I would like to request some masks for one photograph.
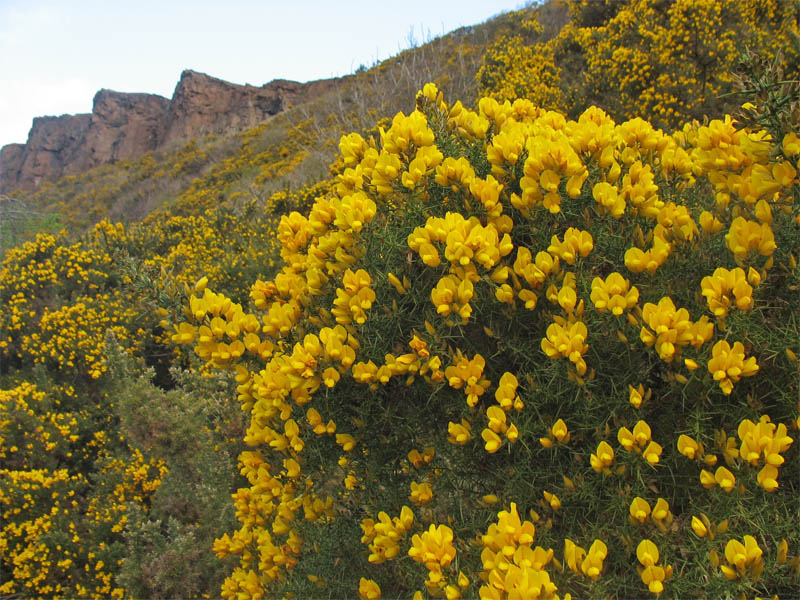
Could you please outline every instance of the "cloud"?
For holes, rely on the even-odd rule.
[[[10,2],[0,7],[0,20],[3,24],[0,34],[0,47],[6,57],[10,56],[4,52],[11,50],[17,51],[32,46],[42,33],[68,25],[68,19],[62,8],[50,3],[40,3]],[[8,64],[13,65],[14,60],[9,60]]]

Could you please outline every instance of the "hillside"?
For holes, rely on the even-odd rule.
[[[796,299],[800,284],[800,5],[779,1],[626,0],[600,3],[570,0],[542,3],[429,41],[353,74],[237,133],[227,120],[200,137],[161,146],[15,193],[1,201],[4,254],[0,274],[0,599],[33,598],[400,598],[482,598],[794,597],[800,584],[800,488],[800,321]]]
[[[126,141],[126,127],[106,127],[119,114],[81,115],[44,120],[32,130],[29,152],[13,144],[4,149],[5,194],[28,208],[33,217],[30,223],[15,221],[14,232],[5,231],[6,247],[37,230],[38,215],[47,215],[51,229],[61,226],[76,234],[104,218],[126,222],[138,221],[163,205],[176,202],[196,215],[212,205],[256,201],[262,207],[272,191],[296,189],[326,176],[339,137],[352,130],[364,131],[404,107],[401,100],[429,80],[447,84],[455,92],[471,98],[476,90],[475,74],[484,48],[498,28],[507,27],[508,15],[495,20],[438,37],[341,80],[308,83],[274,82],[261,88],[236,86],[199,74],[184,72],[169,107],[141,131],[140,121],[132,119],[131,130],[137,132],[135,141]],[[67,154],[64,165],[53,158],[48,133],[49,125],[64,133],[73,126],[85,129],[86,136],[56,135],[59,152]],[[55,162],[49,173],[69,173],[53,181],[38,172]],[[102,154],[95,149],[98,131],[107,131]],[[191,186],[214,197],[197,203]],[[99,92],[95,103],[107,96],[130,99],[132,95]],[[253,94],[264,100],[261,112],[253,111]],[[84,123],[93,119],[102,123],[93,129]],[[64,147],[64,138],[73,139],[72,146]],[[216,94],[225,101],[208,99]],[[193,94],[192,89],[211,90]]]

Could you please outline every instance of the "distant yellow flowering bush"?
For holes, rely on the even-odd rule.
[[[12,595],[59,597],[123,598],[125,592],[112,580],[124,553],[119,541],[126,520],[127,502],[145,503],[157,488],[165,471],[159,461],[146,459],[136,450],[129,462],[112,457],[117,441],[100,431],[87,439],[96,418],[84,411],[70,411],[30,384],[24,383],[16,388],[0,391],[0,456],[4,465],[0,472],[0,508],[3,524],[0,530],[0,546],[3,550],[3,575],[0,593]],[[79,466],[94,462],[99,466],[92,482]]]
[[[180,309],[183,285],[200,271],[212,273],[233,292],[255,272],[252,263],[268,264],[274,257],[271,231],[254,230],[260,218],[251,223],[209,211],[204,216],[164,219],[156,226],[127,228],[104,221],[76,242],[44,234],[7,252],[0,268],[0,421],[0,500],[1,594],[35,597],[125,597],[120,578],[132,533],[125,528],[131,515],[141,537],[147,539],[150,509],[170,503],[155,494],[167,472],[165,459],[174,460],[174,452],[153,456],[154,431],[135,431],[131,440],[129,424],[120,425],[119,404],[128,392],[110,371],[112,350],[118,346],[120,354],[157,366],[161,385],[176,385],[166,366],[183,358],[160,343],[159,321]],[[174,515],[163,545],[186,543],[200,529],[187,524],[176,534]],[[191,440],[225,439],[217,424],[217,431],[195,431]],[[201,418],[186,410],[183,416],[199,428],[214,422],[212,414]],[[129,574],[153,559],[143,541],[145,549],[128,569]],[[160,593],[168,588],[161,575],[146,588]],[[226,501],[230,493],[227,484],[213,491]],[[209,460],[195,445],[192,460]],[[150,390],[136,398],[145,404]],[[211,502],[201,496],[195,504]],[[215,573],[201,575],[215,581]],[[219,468],[231,470],[224,460]],[[213,469],[203,475],[214,478]]]
[[[790,79],[796,78],[800,68],[796,37],[800,33],[796,3],[777,0],[673,0],[666,2],[651,0],[628,0],[613,3],[590,0],[566,0],[570,20],[552,39],[541,38],[536,12],[520,15],[520,33],[500,37],[487,50],[477,78],[483,94],[489,94],[501,100],[527,98],[547,108],[554,108],[576,114],[589,104],[598,104],[619,119],[646,114],[653,123],[675,126],[687,119],[715,113],[722,105],[720,96],[732,90],[733,75],[740,51],[746,45],[767,59],[773,59],[781,52]]]

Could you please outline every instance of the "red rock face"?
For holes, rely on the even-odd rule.
[[[165,123],[165,118],[170,102],[161,96],[146,94],[129,94],[116,92],[109,90],[101,90],[95,95],[91,122],[85,143],[91,162],[100,164],[111,161],[131,159],[158,148]]]
[[[284,110],[291,104],[298,104],[317,96],[338,83],[336,79],[316,81],[304,84],[283,80],[275,80],[261,87],[232,84],[201,73],[188,70],[183,72],[171,100],[152,94],[130,93],[101,90],[95,95],[92,113],[35,118],[26,144],[11,144],[0,149],[0,192],[7,193],[17,189],[34,190],[44,181],[83,172],[101,164],[135,158],[147,152],[175,145],[195,137],[236,132],[247,129]]]

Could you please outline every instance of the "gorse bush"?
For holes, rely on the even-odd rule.
[[[243,415],[235,405],[235,381],[224,373],[211,377],[199,370],[173,370],[174,389],[166,392],[152,384],[152,371],[142,371],[131,357],[111,340],[108,356],[110,374],[109,391],[115,397],[121,428],[136,447],[163,460],[165,473],[158,488],[146,504],[128,502],[124,534],[125,558],[118,571],[118,580],[128,596],[139,599],[154,598],[201,597],[220,585],[226,575],[224,566],[213,554],[213,541],[221,529],[232,527],[236,523],[229,495],[242,483],[236,469],[236,456],[242,448]]]
[[[376,139],[350,134],[339,142],[344,168],[330,194],[318,198],[308,212],[284,215],[277,229],[283,266],[274,278],[253,283],[249,308],[207,288],[200,280],[186,308],[190,320],[174,325],[173,341],[191,345],[210,366],[235,372],[239,402],[250,418],[239,468],[250,484],[233,496],[240,528],[217,539],[215,553],[238,561],[222,588],[223,597],[399,597],[632,597],[664,593],[675,596],[786,595],[797,589],[800,562],[796,527],[800,371],[796,303],[800,241],[797,133],[739,129],[729,117],[665,132],[638,118],[618,123],[594,106],[573,120],[524,100],[503,103],[484,97],[477,112],[445,102],[433,83],[418,94],[416,111],[398,114]]]
[[[189,368],[191,358],[169,347],[158,321],[179,314],[183,287],[200,272],[211,273],[235,298],[238,289],[247,294],[253,273],[266,272],[275,258],[269,218],[256,215],[237,220],[230,212],[211,209],[200,216],[174,217],[150,225],[127,228],[103,221],[77,243],[45,234],[8,251],[0,269],[0,378],[0,500],[1,595],[27,597],[162,597],[186,594],[196,597],[218,588],[224,574],[212,551],[213,538],[234,522],[229,496],[239,485],[234,461],[242,436],[241,416],[228,405],[234,402],[230,376],[209,377],[201,370],[168,370],[174,363]],[[151,377],[173,390],[168,393],[149,382]]]

